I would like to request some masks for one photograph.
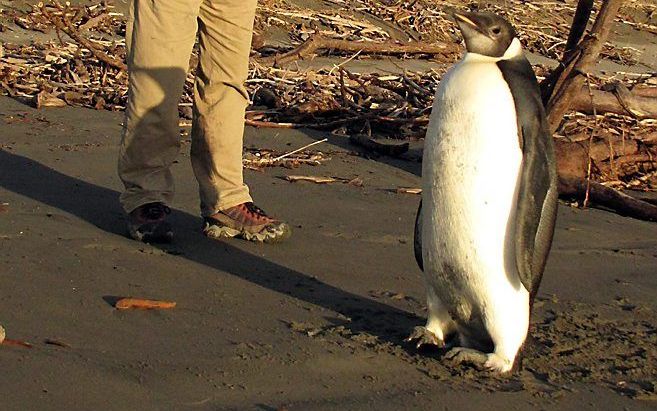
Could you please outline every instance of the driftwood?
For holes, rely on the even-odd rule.
[[[620,176],[628,165],[636,166],[640,165],[653,172],[657,167],[654,161],[654,157],[648,149],[648,146],[654,146],[657,142],[649,139],[653,138],[657,139],[657,136],[646,135],[647,140],[640,140],[616,138],[610,137],[594,142],[587,139],[575,142],[557,141],[554,148],[558,154],[557,159],[559,175],[565,179],[577,178],[586,180],[589,164],[597,170],[599,174],[606,175],[608,179],[615,180]]]
[[[621,215],[649,221],[657,221],[657,206],[635,198],[599,183],[591,181],[588,182],[580,178],[559,178],[559,192],[562,197],[578,199],[584,198],[588,195],[592,202],[604,207],[608,208]]]
[[[547,109],[550,131],[555,133],[567,111],[574,109],[597,114],[599,110],[640,117],[655,117],[657,106],[653,99],[633,94],[622,85],[617,85],[613,93],[591,90],[587,84],[587,73],[591,70],[603,47],[610,33],[613,22],[622,4],[622,0],[604,0],[590,33],[580,42],[590,15],[592,2],[588,0],[580,0],[572,25],[563,61],[545,80],[542,85],[543,98]],[[611,152],[607,146],[594,146],[589,142],[588,146],[558,143],[555,146],[558,164],[559,184],[559,192],[561,196],[580,200],[611,209],[620,214],[657,222],[657,207],[646,202],[636,199],[590,179],[591,169],[594,165],[596,152]],[[629,150],[618,158],[616,165],[623,161],[623,155],[628,154],[632,160],[653,162],[650,154],[638,152],[638,146],[633,147],[629,144],[621,146]],[[612,151],[608,157],[614,157]],[[609,171],[613,172],[613,165]]]
[[[588,114],[595,114],[611,113],[631,116],[640,119],[650,118],[657,119],[657,98],[654,98],[652,89],[648,89],[647,95],[641,95],[641,90],[632,93],[627,87],[620,83],[615,83],[611,92],[600,90],[589,90],[588,86],[583,86],[578,93],[573,96],[570,104],[570,108],[577,111]]]
[[[575,16],[570,38],[570,42],[578,45],[571,50],[566,51],[563,61],[547,79],[543,84],[544,92],[543,96],[548,115],[550,130],[553,134],[557,130],[567,111],[571,109],[573,100],[581,91],[586,82],[586,75],[594,65],[610,33],[615,18],[622,4],[622,0],[607,0],[603,3],[590,33],[580,42],[574,38],[581,30],[583,18],[582,14],[588,15],[591,11],[586,7],[578,7],[577,12],[581,14]],[[588,2],[588,0],[580,0],[580,2]]]
[[[578,4],[573,21],[567,42],[565,48],[565,52],[567,53],[571,51],[576,47],[586,30],[594,2],[593,0],[583,0],[578,2]]]
[[[128,66],[122,61],[110,56],[93,45],[93,43],[80,34],[68,19],[64,13],[62,14],[61,18],[52,15],[47,9],[46,5],[41,4],[40,7],[41,12],[53,23],[58,31],[58,36],[60,31],[64,32],[72,39],[82,46],[89,50],[97,59],[113,67],[126,71]]]
[[[333,131],[354,136],[353,141],[359,142],[358,134],[372,131],[397,138],[418,137],[424,133],[432,100],[433,90],[441,70],[423,73],[384,74],[350,73],[340,65],[328,71],[292,71],[272,68],[317,54],[331,52],[358,54],[426,54],[452,57],[462,50],[449,36],[433,38],[431,43],[391,41],[379,31],[363,30],[363,25],[354,21],[322,14],[320,18],[347,29],[313,35],[293,50],[274,56],[252,59],[252,70],[247,87],[258,109],[247,115],[246,123],[255,127],[310,128]],[[623,85],[601,86],[599,77],[586,75],[600,56],[613,57],[603,49],[622,0],[603,1],[591,30],[587,32],[593,4],[592,0],[579,0],[561,64],[542,82],[542,95],[548,111],[551,130],[558,128],[568,110],[574,110],[589,114],[597,113],[597,117],[569,116],[563,129],[566,139],[557,139],[556,150],[561,181],[576,179],[579,187],[588,187],[582,196],[581,190],[564,190],[563,196],[577,195],[602,205],[612,200],[602,189],[591,190],[593,178],[619,185],[645,183],[657,166],[654,159],[657,154],[657,134],[650,124],[644,131],[638,121],[629,119],[657,118],[657,88],[639,85],[629,90]],[[77,45],[61,42],[42,49],[31,46],[5,44],[2,65],[8,67],[0,81],[0,91],[15,96],[30,97],[39,108],[66,104],[119,110],[125,106],[126,67],[122,60],[125,48],[121,43],[98,40],[93,42],[84,32],[88,30],[117,34],[120,26],[109,9],[102,6],[85,20],[86,9],[70,5],[64,6],[55,1],[47,6],[37,5],[25,21],[26,27],[36,30],[55,27],[57,33],[66,33]],[[556,30],[560,37],[540,35],[540,31],[527,28],[527,33],[534,36],[533,46],[556,55],[555,47],[567,33]],[[190,105],[193,76],[188,76],[183,104]],[[453,23],[440,16],[433,21],[440,32]],[[264,51],[265,44],[255,39],[253,49]],[[614,208],[626,197],[614,196]],[[362,37],[363,41],[350,41],[356,36]]]
[[[458,48],[456,44],[430,44],[419,42],[413,42],[404,44],[392,42],[356,42],[347,40],[330,38],[317,34],[312,34],[305,42],[288,52],[260,59],[263,64],[269,64],[279,67],[285,64],[301,59],[309,58],[317,52],[321,50],[334,50],[353,53],[359,52],[377,54],[393,55],[410,54],[429,54],[434,55],[458,52]]]

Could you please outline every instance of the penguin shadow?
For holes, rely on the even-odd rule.
[[[278,293],[325,308],[352,319],[343,325],[353,334],[368,333],[383,341],[404,346],[401,333],[405,333],[421,321],[414,314],[341,289],[310,276],[231,245],[230,241],[222,242],[208,239],[200,233],[201,220],[198,216],[174,209],[170,217],[172,225],[177,228],[177,238],[174,245],[164,245],[152,244],[152,246],[178,258],[183,258],[229,274]],[[124,237],[126,233],[125,217],[118,202],[119,192],[63,173],[32,159],[0,149],[0,187],[31,199],[74,215],[108,233]],[[158,69],[143,69],[159,84],[184,79],[185,74],[181,69],[162,68]],[[158,106],[144,116],[146,124],[136,124],[149,131],[149,122],[170,108]],[[114,296],[103,296],[109,305],[116,301]]]

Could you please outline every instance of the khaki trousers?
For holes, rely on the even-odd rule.
[[[207,216],[222,210],[251,200],[248,188],[243,181],[242,154],[245,110],[248,102],[248,96],[244,84],[248,71],[248,65],[256,0],[131,0],[126,35],[127,55],[129,74],[129,90],[117,171],[126,188],[119,200],[127,213],[146,203],[157,202],[171,203],[174,191],[174,184],[170,168],[179,153],[181,142],[178,120],[178,103],[183,90],[192,49],[198,32],[200,46],[199,61],[194,87],[194,118],[192,130],[191,163],[199,186],[202,215]]]

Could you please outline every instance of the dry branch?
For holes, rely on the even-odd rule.
[[[586,78],[583,73],[588,73],[591,69],[603,48],[610,33],[615,18],[623,2],[622,0],[607,0],[603,4],[598,14],[590,34],[586,35],[580,44],[565,56],[563,61],[544,85],[544,90],[549,90],[545,100],[550,130],[553,134],[557,130],[565,114],[572,106],[572,101],[581,90],[585,83]],[[579,31],[579,27],[572,27],[571,33]],[[574,22],[579,23],[579,15]],[[579,0],[582,2],[587,0]]]
[[[285,180],[292,182],[303,181],[312,182],[318,184],[323,184],[337,182],[338,180],[331,177],[313,176],[291,175],[285,176]]]
[[[400,54],[429,54],[433,55],[453,53],[458,51],[457,44],[430,44],[419,42],[415,42],[403,44],[392,42],[356,42],[347,40],[330,38],[317,34],[312,34],[305,42],[288,52],[270,57],[267,57],[260,60],[263,64],[271,64],[278,67],[293,61],[310,57],[320,50],[334,50],[353,53],[358,52],[377,54],[393,55]]]
[[[332,130],[350,123],[370,121],[376,121],[381,123],[396,124],[407,124],[424,125],[428,124],[428,117],[412,118],[398,118],[387,116],[382,116],[370,114],[362,114],[325,122],[301,123],[278,122],[249,119],[245,119],[245,124],[251,126],[258,128],[284,128],[288,129],[309,128],[321,130]]]
[[[257,120],[246,118],[245,123],[246,125],[258,128],[275,128],[296,129],[305,127],[309,127],[306,124],[277,122]]]
[[[565,48],[565,52],[567,53],[571,51],[576,47],[586,30],[593,6],[594,0],[583,0],[578,2],[578,4],[573,21],[567,42]]]
[[[42,4],[41,7],[41,11],[55,26],[59,30],[67,34],[72,39],[82,46],[89,50],[97,59],[111,66],[124,71],[127,70],[126,64],[122,61],[112,57],[100,50],[89,40],[80,34],[63,13],[61,19],[48,12],[46,6]]]
[[[29,343],[25,341],[5,338],[2,342],[1,345],[18,347],[25,348],[32,348],[32,344]]]

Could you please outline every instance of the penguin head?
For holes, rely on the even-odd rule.
[[[508,21],[495,14],[487,12],[455,12],[454,16],[464,38],[468,52],[497,58],[503,56],[508,48],[511,44],[516,35],[515,30]]]

